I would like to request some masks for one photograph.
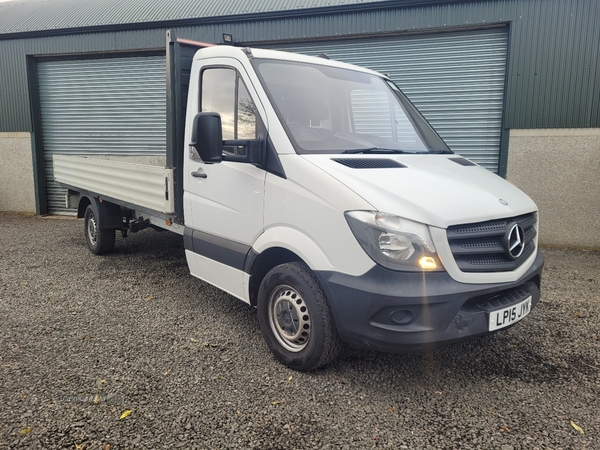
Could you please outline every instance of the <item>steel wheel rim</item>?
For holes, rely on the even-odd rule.
[[[276,288],[271,294],[269,301],[269,323],[275,337],[279,343],[287,350],[291,352],[300,352],[306,347],[310,339],[311,327],[311,322],[308,308],[303,298],[296,290],[289,286],[282,285]]]
[[[97,237],[97,229],[95,217],[92,213],[89,217],[87,230],[90,241],[94,246],[96,245]]]

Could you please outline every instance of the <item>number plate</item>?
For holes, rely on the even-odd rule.
[[[489,318],[489,331],[497,330],[508,326],[519,321],[529,314],[531,310],[532,297],[530,295],[528,298],[516,305],[496,311],[491,312]]]

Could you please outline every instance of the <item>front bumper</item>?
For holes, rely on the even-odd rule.
[[[364,348],[396,353],[409,352],[471,339],[493,333],[488,330],[490,312],[514,305],[532,296],[532,309],[539,302],[541,277],[544,259],[539,251],[536,259],[525,275],[515,282],[487,284],[466,284],[455,281],[446,272],[420,273],[395,272],[376,266],[364,275],[356,277],[334,272],[321,271],[316,273],[327,294],[334,319],[341,338],[352,347]]]

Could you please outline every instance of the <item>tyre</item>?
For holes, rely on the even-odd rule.
[[[110,252],[113,250],[115,242],[115,229],[98,229],[98,220],[91,205],[88,205],[84,217],[84,229],[87,245],[91,252],[97,255],[105,254]]]
[[[261,330],[268,347],[277,359],[286,366],[299,371],[310,371],[325,365],[334,360],[341,349],[341,341],[337,333],[324,291],[315,276],[305,264],[300,262],[293,262],[277,266],[267,273],[260,286],[258,297],[258,317]]]

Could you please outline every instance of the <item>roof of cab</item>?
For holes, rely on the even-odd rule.
[[[330,59],[305,55],[301,54],[268,49],[252,48],[245,48],[223,45],[217,45],[204,48],[197,52],[194,59],[198,59],[222,57],[231,57],[239,60],[242,59],[257,58],[296,62],[320,65],[358,71],[371,74],[377,76],[384,76],[375,71],[362,67]]]

